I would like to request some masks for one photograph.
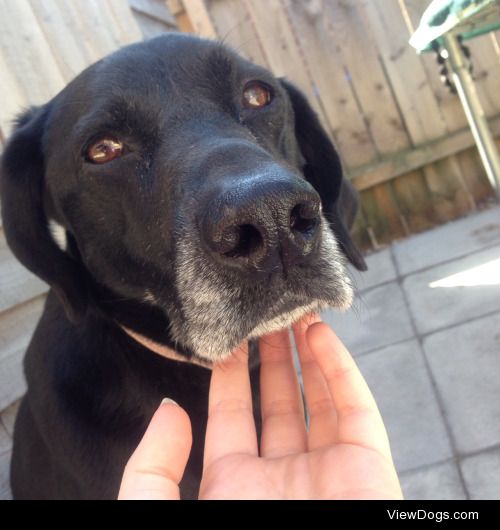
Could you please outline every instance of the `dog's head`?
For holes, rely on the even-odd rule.
[[[339,157],[303,95],[295,87],[237,56],[220,44],[181,35],[169,35],[124,48],[87,69],[46,105],[23,114],[3,156],[1,179],[2,212],[7,240],[20,261],[54,288],[72,321],[97,310],[179,351],[211,360],[224,359],[239,342],[289,325],[305,313],[329,306],[345,308],[351,303],[352,289],[345,267],[345,256],[360,270],[366,265],[350,238],[343,213],[352,190],[343,180]]]

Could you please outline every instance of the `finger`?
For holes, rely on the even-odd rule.
[[[308,449],[311,451],[328,446],[336,442],[337,426],[337,419],[334,404],[325,378],[310,349],[306,339],[306,333],[309,326],[316,322],[321,322],[319,315],[308,315],[293,326],[295,340],[300,360],[305,393],[306,401],[309,417]]]
[[[306,337],[310,348],[326,380],[337,414],[337,443],[349,443],[371,448],[391,458],[389,442],[383,422],[372,394],[349,352],[331,329],[325,323],[315,323],[306,331]]]
[[[252,406],[252,400],[248,364],[248,345],[245,341],[232,355],[230,359],[222,363],[215,364],[213,368],[209,396],[209,413],[205,443],[204,462],[204,469],[223,457],[235,454],[258,455],[256,432]]]
[[[184,472],[190,452],[192,441],[191,425],[187,413],[177,404],[172,402],[161,404],[159,408],[155,413],[140,443],[126,465],[118,497],[121,500],[173,500],[181,498],[178,485]]]
[[[307,438],[302,397],[293,360],[288,329],[261,337],[259,345],[261,364],[260,381],[262,421],[261,455],[267,457],[275,457],[307,451]]]

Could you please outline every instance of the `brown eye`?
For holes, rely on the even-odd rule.
[[[247,84],[244,89],[243,94],[243,105],[247,108],[258,108],[263,107],[267,105],[271,102],[272,98],[271,91],[269,87],[263,83],[253,81]]]
[[[108,138],[103,138],[92,144],[87,150],[86,154],[88,161],[96,164],[100,164],[108,162],[117,158],[123,153],[123,143],[113,138],[107,137]]]

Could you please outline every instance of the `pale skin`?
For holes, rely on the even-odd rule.
[[[209,414],[205,444],[203,475],[199,499],[402,499],[402,493],[392,459],[386,430],[374,399],[365,381],[348,351],[331,329],[316,315],[308,315],[292,327],[302,368],[305,394],[310,421],[308,429],[304,420],[303,402],[292,357],[288,331],[277,332],[260,339],[261,363],[261,382],[262,434],[259,446],[253,415],[248,366],[248,349],[246,343],[241,345],[227,361],[213,367],[209,399]],[[143,499],[172,500],[180,498],[179,487],[192,444],[190,419],[181,407],[172,403],[162,403],[154,415],[142,440],[126,466],[118,499]]]

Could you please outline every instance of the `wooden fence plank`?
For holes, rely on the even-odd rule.
[[[474,207],[474,203],[469,200],[468,191],[462,179],[461,169],[456,159],[453,157],[440,160],[425,168],[425,177],[434,200],[434,206],[436,213],[436,219],[438,223],[443,223],[456,218],[468,212]]]
[[[378,216],[383,222],[384,232],[374,231],[379,244],[389,244],[392,240],[402,238],[408,235],[405,230],[406,223],[401,221],[402,213],[395,199],[395,195],[394,191],[390,185],[383,184],[373,188],[374,197],[379,212]]]
[[[402,12],[397,2],[374,2],[370,0],[360,0],[356,5],[367,29],[372,29],[386,71],[401,109],[412,144],[417,145],[442,136],[447,132],[446,125],[440,111],[439,106],[428,83],[427,76],[420,59],[408,43],[408,29]],[[432,193],[434,187],[425,182],[425,168],[422,175],[417,172],[408,173],[404,179],[408,186],[404,189],[398,183],[394,183],[394,194],[402,200],[401,208],[407,224],[411,229],[418,229],[422,221],[415,211],[415,204],[424,209],[426,203],[430,204],[431,209],[438,206],[440,202]],[[407,219],[405,212],[409,215]]]
[[[0,106],[0,127],[2,143],[10,136],[12,129],[14,118],[25,108],[29,106],[29,99],[20,80],[13,73],[9,66],[2,49],[0,47],[0,70],[1,74],[0,89],[0,101],[2,102]]]
[[[341,153],[343,160],[348,167],[352,167],[374,160],[377,156],[377,152],[366,123],[361,113],[339,53],[339,48],[328,26],[330,18],[325,13],[327,3],[321,2],[314,4],[288,0],[282,6],[287,8],[308,69],[314,82],[314,86],[331,129],[335,142]],[[299,63],[295,58],[292,63],[294,73]],[[292,70],[287,64],[288,73]],[[312,9],[313,4],[316,8]]]
[[[129,6],[128,0],[112,0],[107,2],[101,2],[107,20],[110,26],[110,30],[114,33],[117,45],[117,48],[126,45],[143,40],[142,34]],[[86,5],[86,0],[84,0]]]
[[[488,181],[481,181],[481,174],[482,166],[479,160],[480,167],[477,166],[474,154],[475,149],[472,148],[456,154],[456,159],[460,169],[464,183],[470,195],[470,201],[472,202],[475,210],[483,201],[483,195],[489,196],[491,193],[491,187]]]
[[[480,205],[490,200],[493,200],[491,185],[488,179],[480,158],[477,149],[473,147],[462,152],[457,155],[458,162],[460,165],[463,176],[467,186],[477,205]]]
[[[68,82],[90,64],[94,59],[83,43],[79,33],[75,31],[75,26],[74,15],[67,8],[67,2],[62,0],[46,0],[42,2],[38,0],[30,0],[31,7],[37,18],[39,24],[43,31],[44,37],[51,50],[53,56],[64,78],[65,82]]]
[[[246,5],[254,26],[263,48],[266,52],[267,60],[275,76],[286,76],[305,93],[313,107],[324,123],[327,123],[316,95],[299,47],[285,11],[280,0],[267,0],[265,9],[262,9],[263,5],[261,0],[242,0]]]
[[[384,239],[385,234],[387,234],[387,224],[384,216],[380,216],[380,211],[373,188],[360,192],[362,219],[364,220],[366,233],[370,241],[371,249],[378,250],[381,245],[379,238]],[[357,244],[363,245],[358,235],[355,240]]]
[[[360,200],[360,207],[352,228],[351,229],[351,234],[354,240],[360,249],[364,251],[373,250],[374,246],[369,236],[368,226],[366,221],[366,217],[364,213],[363,204],[363,198],[361,195]]]
[[[205,38],[215,39],[217,35],[208,11],[204,2],[204,0],[181,0],[187,15],[189,18],[195,34]]]
[[[134,11],[134,17],[143,35],[144,39],[152,38],[170,31],[177,31],[177,29],[158,20],[142,13],[143,12]]]
[[[393,191],[405,221],[409,229],[413,233],[417,233],[435,226],[437,222],[436,216],[424,176],[421,171],[414,171],[400,176],[400,178],[394,180],[393,184]]]
[[[108,27],[111,22],[106,14],[110,12],[105,8],[101,11],[101,4],[105,3],[98,0],[87,0],[83,3],[77,2],[65,2],[65,6],[69,13],[72,29],[77,35],[93,62],[98,60],[118,48],[120,44],[116,39],[112,32]]]
[[[0,0],[0,11],[2,15],[0,19],[0,50],[7,67],[11,74],[23,87],[24,92],[31,104],[41,104],[46,102],[64,86],[65,82],[43,33],[28,2],[9,0]],[[3,100],[8,98],[10,94],[1,94]]]
[[[359,104],[358,111],[365,119],[378,152],[384,154],[394,152],[409,146],[409,138],[407,133],[390,85],[380,61],[377,48],[374,44],[374,35],[365,27],[354,2],[332,2],[328,1],[323,3],[325,8],[323,16],[328,23],[330,38],[339,51],[339,58],[342,62],[348,78]]]
[[[207,4],[218,38],[229,45],[237,52],[249,60],[266,68],[270,67],[249,13],[248,12],[244,3],[240,0],[210,0]]]
[[[129,3],[133,10],[137,12],[142,13],[147,16],[169,26],[173,29],[175,28],[175,19],[163,0],[129,0]]]
[[[439,106],[429,86],[426,74],[420,59],[408,43],[408,31],[397,2],[375,2],[371,0],[359,0],[356,4],[361,17],[365,21],[366,27],[372,29],[386,70],[399,103],[409,134],[414,145],[442,136],[446,131],[446,126],[442,117]]]

